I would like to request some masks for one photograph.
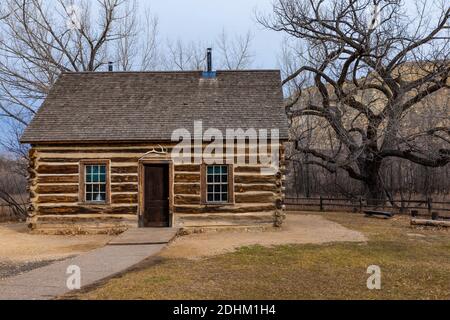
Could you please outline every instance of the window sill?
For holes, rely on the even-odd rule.
[[[78,205],[89,206],[109,206],[110,204],[111,203],[103,202],[79,202]]]
[[[207,207],[219,207],[235,205],[235,203],[229,202],[213,203],[209,203],[207,202],[202,204]]]

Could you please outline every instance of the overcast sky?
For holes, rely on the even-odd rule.
[[[159,19],[160,38],[173,40],[180,39],[188,41],[202,41],[210,43],[224,30],[230,37],[239,34],[244,35],[250,30],[254,36],[253,46],[252,47],[255,58],[254,68],[278,68],[278,56],[282,34],[266,30],[255,21],[255,10],[270,13],[272,0],[149,0],[141,0],[141,6],[149,6],[152,11]]]

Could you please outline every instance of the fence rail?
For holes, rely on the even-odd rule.
[[[389,200],[380,205],[373,205],[369,203],[374,202],[374,199],[358,198],[330,198],[326,197],[306,198],[292,198],[287,197],[284,202],[287,210],[323,211],[330,211],[334,209],[341,209],[346,208],[356,212],[361,212],[365,210],[388,210],[406,214],[414,210],[419,214],[425,214],[432,215],[433,212],[438,212],[444,214],[450,214],[450,202],[444,201],[434,201],[430,198],[419,200]]]

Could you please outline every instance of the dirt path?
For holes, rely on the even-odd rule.
[[[169,247],[162,251],[161,256],[172,258],[182,258],[197,259],[206,256],[210,256],[229,252],[243,246],[256,245],[268,246],[290,244],[304,244],[309,243],[316,244],[345,241],[346,242],[364,242],[368,240],[362,233],[346,228],[339,224],[328,220],[322,216],[309,214],[296,214],[292,213],[287,215],[287,219],[283,227],[279,230],[274,230],[263,232],[222,232],[197,234],[190,235],[176,239]]]
[[[113,237],[104,235],[74,236],[63,236],[35,235],[28,233],[27,226],[23,223],[11,223],[7,224],[0,224],[0,278],[4,278],[35,269],[48,264],[56,260],[60,260],[86,252],[105,245]]]

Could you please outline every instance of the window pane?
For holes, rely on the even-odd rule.
[[[228,192],[228,185],[224,184],[226,185],[222,185],[222,192]]]
[[[87,174],[86,177],[86,182],[92,182],[92,175],[91,174]]]
[[[106,181],[106,174],[100,174],[100,182],[105,183]]]
[[[86,201],[92,201],[92,193],[87,193],[86,196]]]
[[[228,194],[227,193],[223,193],[222,196],[222,201],[226,202],[227,200],[228,202]]]
[[[213,194],[211,193],[209,193],[208,196],[208,202],[213,202],[214,200]]]
[[[213,181],[213,176],[212,175],[208,175],[207,180],[208,183],[212,183]]]
[[[214,201],[219,202],[221,201],[220,192],[219,194],[215,194],[214,197]]]
[[[213,174],[214,170],[213,166],[209,166],[208,165],[207,170],[208,175],[211,174]]]
[[[228,171],[228,167],[226,166],[222,166],[222,174],[227,174]]]
[[[103,201],[100,193],[94,193],[94,201],[99,201],[97,202]]]
[[[222,181],[223,183],[227,183],[228,181],[228,175],[224,174],[226,175],[222,175]]]
[[[107,166],[103,165],[101,166],[100,167],[100,173],[104,175],[106,175],[106,167]]]
[[[98,175],[99,171],[99,166],[93,166],[93,175]]]
[[[92,185],[91,184],[87,184],[86,187],[86,191],[87,193],[91,193],[92,191]]]
[[[213,191],[213,185],[208,185],[208,190],[207,191],[208,193],[212,193]]]
[[[102,185],[100,185],[100,192],[105,193],[106,193],[106,185],[104,184]]]
[[[220,180],[221,176],[219,175],[215,175],[214,178],[214,182],[219,183],[220,183]]]
[[[98,193],[99,191],[99,185],[98,184],[94,184],[93,187],[93,191],[94,193]]]
[[[214,192],[216,193],[220,193],[221,191],[221,186],[219,185],[215,185],[214,188]]]
[[[214,169],[214,173],[216,174],[220,174],[221,172],[221,166],[215,166]]]

